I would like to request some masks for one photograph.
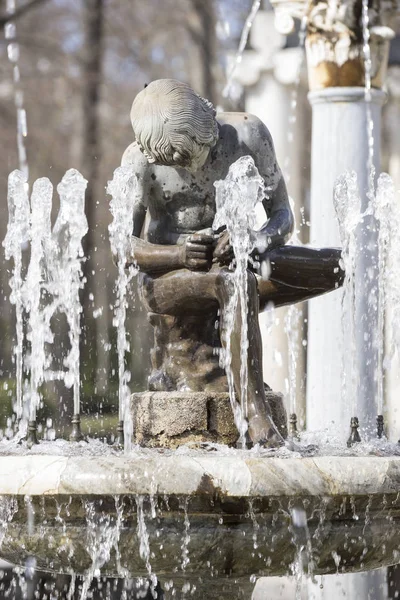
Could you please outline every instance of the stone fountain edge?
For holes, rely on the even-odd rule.
[[[238,497],[355,496],[393,494],[400,493],[400,457],[342,457],[332,456],[279,458],[275,457],[203,455],[192,455],[118,456],[76,456],[70,457],[51,455],[0,456],[0,495],[26,496],[59,495],[99,496],[114,495],[178,495],[183,496],[215,494],[226,497]]]

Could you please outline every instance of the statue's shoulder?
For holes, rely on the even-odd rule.
[[[225,112],[217,114],[217,120],[223,131],[232,128],[235,130],[240,140],[248,144],[253,147],[266,142],[271,143],[272,139],[271,135],[266,125],[256,116],[250,113],[244,112]]]
[[[148,171],[150,166],[146,158],[141,151],[138,146],[137,142],[133,142],[133,143],[129,145],[123,154],[121,162],[121,166],[131,166],[135,171],[142,175]]]

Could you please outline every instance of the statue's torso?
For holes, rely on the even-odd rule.
[[[151,173],[148,180],[145,202],[148,210],[144,236],[147,241],[158,244],[180,244],[187,235],[211,228],[215,215],[215,181],[225,178],[229,168],[239,157],[251,154],[255,158],[260,141],[255,128],[252,123],[255,118],[245,113],[224,113],[218,116],[220,128],[220,136],[216,146],[212,149],[204,167],[193,174],[184,169],[170,166],[150,165]],[[263,151],[267,155],[271,180],[280,176],[273,148],[263,144]],[[264,177],[269,177],[269,173],[263,173]]]
[[[212,227],[215,214],[215,190],[213,183],[218,178],[216,173],[207,168],[193,175],[181,168],[176,169],[171,167],[158,166],[153,167],[154,171],[148,201],[148,207],[150,215],[150,222],[145,234],[148,241],[161,244],[176,243],[182,236]]]

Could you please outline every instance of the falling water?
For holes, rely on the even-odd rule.
[[[223,91],[223,97],[229,97],[235,72],[242,59],[252,25],[259,9],[261,4],[261,0],[253,0],[253,4],[250,12],[245,22],[242,32],[238,48],[233,65],[232,66],[228,75],[226,85]]]
[[[24,106],[24,95],[21,86],[21,78],[19,66],[20,47],[16,40],[16,26],[12,19],[6,23],[4,30],[7,43],[7,52],[8,58],[13,67],[14,96],[14,100],[17,113],[17,143],[19,164],[19,168],[24,175],[27,182],[29,175],[29,170],[28,166],[25,139],[27,135],[27,125],[26,112]],[[6,14],[13,16],[16,10],[16,0],[6,0]]]
[[[82,239],[87,231],[87,222],[84,210],[85,189],[87,182],[78,171],[70,168],[57,188],[60,195],[60,210],[52,232],[51,229],[52,185],[47,178],[39,179],[33,186],[30,210],[25,177],[20,171],[14,171],[9,178],[8,198],[9,218],[6,238],[3,243],[7,259],[14,258],[13,274],[10,281],[11,292],[10,301],[16,305],[16,331],[17,343],[15,347],[17,391],[16,413],[19,420],[24,415],[23,400],[25,399],[30,422],[34,422],[40,402],[39,388],[46,379],[63,379],[68,387],[74,387],[74,414],[79,416],[80,408],[79,341],[81,308],[79,293],[84,284],[82,269],[83,256]],[[46,354],[46,344],[55,341],[50,326],[51,317],[58,311],[65,313],[69,326],[70,351],[64,360],[65,371],[54,373],[49,368],[52,359]],[[30,259],[25,280],[22,267],[22,246],[30,241]],[[24,332],[23,321],[25,312],[27,316],[27,338],[31,345],[31,352],[24,365]],[[22,379],[25,365],[30,371],[30,387],[24,399],[22,395]],[[24,435],[25,422],[20,425],[20,434]]]
[[[356,230],[362,218],[361,211],[361,205],[356,172],[343,174],[336,182],[334,193],[334,204],[338,220],[342,249],[342,257],[343,267],[346,275],[343,287],[342,314],[342,322],[343,340],[346,350],[343,354],[342,376],[342,387],[343,405],[351,405],[353,416],[356,410],[357,370],[356,356],[357,349],[356,325],[355,321],[356,301],[356,287],[355,276],[356,266],[359,249],[357,243]]]
[[[27,243],[29,238],[29,201],[26,186],[26,177],[22,172],[15,170],[8,177],[8,207],[9,217],[6,236],[3,243],[5,250],[5,256],[7,260],[13,259],[14,266],[10,283],[11,290],[10,301],[16,308],[16,345],[14,349],[16,368],[16,410],[17,418],[21,419],[23,410],[22,393],[23,363],[24,332],[23,321],[24,307],[22,290],[23,286],[22,253],[23,245]]]
[[[370,42],[369,15],[368,0],[362,0],[362,21],[363,47],[365,71],[365,98],[367,114],[368,151],[368,165],[367,163],[369,182],[369,194],[370,200],[373,193],[374,187],[374,174],[373,170],[374,164],[374,142],[373,127],[374,127],[371,110],[371,103],[372,97],[371,93],[372,77],[372,66]]]
[[[140,556],[145,563],[146,568],[150,582],[152,594],[154,598],[157,598],[157,594],[156,589],[158,581],[156,576],[152,571],[150,560],[150,547],[149,536],[145,520],[144,505],[144,496],[136,496],[137,514],[137,534],[139,542],[139,552]]]
[[[396,201],[393,180],[386,174],[381,174],[378,179],[376,193],[373,200],[373,210],[379,224],[378,251],[379,282],[378,287],[379,294],[378,305],[378,324],[376,336],[376,341],[378,357],[377,374],[377,411],[379,415],[383,415],[384,385],[384,369],[390,367],[390,359],[395,349],[399,352],[400,298],[399,276],[400,270],[400,248],[397,240],[400,223],[400,212],[398,202]],[[385,317],[389,309],[391,313],[391,327],[387,329],[391,330],[393,349],[389,351],[389,358],[385,361]]]
[[[264,198],[264,183],[251,157],[246,156],[238,159],[229,169],[227,177],[223,180],[215,182],[216,192],[216,214],[213,227],[216,230],[226,226],[234,252],[236,265],[231,278],[233,290],[228,305],[224,310],[223,319],[223,333],[225,344],[223,359],[228,381],[231,402],[236,424],[240,434],[241,442],[244,442],[246,432],[248,371],[247,355],[249,342],[248,337],[248,274],[247,270],[250,254],[254,248],[253,233],[257,216],[255,212],[256,205]],[[231,342],[237,317],[238,309],[240,313],[241,322],[240,355],[241,362],[240,371],[240,407],[236,401],[231,363],[232,359],[231,350]]]
[[[118,516],[118,510],[116,522],[108,515],[102,512],[99,513],[95,502],[85,501],[84,505],[87,528],[87,550],[90,555],[92,563],[84,578],[80,600],[86,600],[91,583],[94,578],[99,578],[103,566],[109,562],[112,549],[117,547],[120,534],[121,520]]]
[[[301,600],[302,578],[305,572],[312,580],[314,576],[314,569],[313,552],[310,533],[308,526],[306,511],[303,506],[295,505],[290,510],[291,521],[292,523],[293,541],[297,550],[295,562],[292,566],[292,570],[296,580],[296,600]]]
[[[189,534],[190,526],[190,522],[188,514],[188,510],[189,498],[185,497],[181,505],[183,509],[184,517],[184,535],[183,533],[181,548],[182,552],[181,557],[182,557],[181,566],[183,572],[186,568],[190,561],[189,556],[189,548],[188,548],[190,540],[190,532]]]
[[[0,496],[0,551],[4,539],[6,535],[7,531],[8,525],[12,520],[14,516],[18,509],[17,500],[11,496]]]
[[[288,384],[289,406],[289,410],[291,414],[297,414],[297,364],[299,357],[300,338],[301,330],[302,310],[298,307],[292,304],[288,309],[285,318],[284,329],[287,336],[288,344]]]
[[[110,240],[112,252],[117,257],[118,275],[115,288],[117,297],[115,308],[114,324],[118,330],[117,343],[119,374],[119,422],[123,422],[124,432],[125,452],[131,451],[132,425],[129,408],[130,391],[128,386],[131,376],[130,371],[126,369],[125,360],[126,353],[130,347],[127,337],[126,328],[126,316],[128,284],[137,271],[132,265],[127,269],[127,259],[131,252],[131,239],[133,228],[133,221],[134,205],[138,198],[137,178],[129,167],[119,167],[114,173],[113,180],[108,183],[107,191],[112,197],[110,204],[110,209],[113,216],[113,221],[109,227]]]

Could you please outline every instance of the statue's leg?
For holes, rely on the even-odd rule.
[[[266,254],[265,258],[269,260],[270,268],[269,280],[259,279],[260,311],[270,303],[273,303],[277,307],[302,301],[339,288],[343,284],[344,273],[340,265],[341,250],[334,248],[317,249],[300,246],[281,246]]]
[[[257,281],[253,273],[248,272],[248,302],[247,323],[249,344],[247,355],[248,378],[247,401],[247,408],[248,430],[250,438],[253,443],[259,443],[265,446],[280,446],[284,441],[272,421],[270,408],[265,395],[262,368],[262,342],[258,319],[259,307]],[[240,306],[238,304],[234,320],[234,325],[230,343],[232,358],[231,363],[237,397],[240,398],[241,386],[240,381],[241,359],[241,339],[242,319]],[[222,319],[232,293],[231,273],[222,270],[217,279],[217,293]],[[226,340],[222,334],[222,343],[226,347]]]
[[[227,269],[215,269],[206,273],[188,271],[183,269],[155,279],[145,276],[142,291],[145,302],[150,310],[156,313],[178,315],[185,311],[204,311],[208,305],[210,307],[220,305],[222,317],[231,296],[232,291],[231,274]],[[249,339],[248,360],[248,412],[249,434],[252,442],[272,446],[281,445],[283,441],[272,420],[269,406],[265,396],[262,372],[262,345],[258,319],[258,299],[257,282],[253,273],[248,272],[248,335]],[[240,306],[236,310],[235,323],[231,339],[232,367],[237,397],[240,398],[240,378],[241,322]],[[222,339],[222,343],[226,345],[226,340]]]

